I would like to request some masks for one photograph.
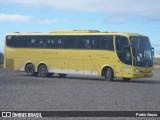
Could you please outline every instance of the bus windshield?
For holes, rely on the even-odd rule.
[[[130,37],[130,41],[132,45],[133,55],[133,63],[135,66],[148,67],[146,66],[150,67],[153,66],[153,56],[152,49],[149,39],[146,37]]]

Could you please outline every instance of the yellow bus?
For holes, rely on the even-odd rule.
[[[91,75],[104,76],[105,80],[111,81],[115,78],[123,78],[124,81],[129,81],[133,78],[144,78],[153,76],[153,51],[148,37],[143,35],[137,34],[128,33],[108,32],[102,32],[94,30],[74,30],[70,31],[54,31],[47,33],[21,33],[17,32],[8,34],[6,36],[5,45],[4,68],[14,70],[21,71],[25,71],[29,75],[37,75],[42,77],[51,76],[55,73],[62,77],[66,77],[67,74],[86,75]]]

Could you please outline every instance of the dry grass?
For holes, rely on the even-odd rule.
[[[154,68],[160,68],[160,65],[154,65]]]

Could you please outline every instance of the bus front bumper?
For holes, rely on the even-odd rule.
[[[153,76],[153,72],[147,73],[136,72],[134,73],[132,78],[151,78]]]

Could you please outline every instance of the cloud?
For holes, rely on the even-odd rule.
[[[61,22],[67,22],[69,20],[61,19],[38,19],[34,21],[40,24],[49,24]]]
[[[17,14],[0,14],[0,22],[27,22],[31,21],[31,17],[30,16],[26,16]]]
[[[153,14],[156,12],[160,11],[160,10],[159,6],[160,2],[159,0],[133,0],[111,0],[66,0],[68,1],[60,0],[0,0],[1,3],[11,3],[27,5],[37,6],[41,7],[46,6],[52,7],[53,9],[64,10],[72,11],[89,12],[97,12],[116,13],[124,13],[130,14],[134,13],[143,14]]]
[[[4,14],[0,13],[0,23],[5,22],[9,22],[20,23],[21,22],[22,23],[29,22],[41,24],[50,24],[60,22],[65,22],[68,20],[62,19],[47,19],[35,18],[31,16],[27,16],[16,14]]]
[[[125,17],[121,16],[113,16],[115,17],[111,17],[106,20],[105,21],[105,22],[110,23],[116,23],[121,24],[126,22],[127,21]]]
[[[20,4],[26,6],[38,7],[42,7],[46,6],[56,10],[64,11],[81,12],[98,12],[105,13],[116,16],[119,15],[123,16],[126,15],[137,15],[142,16],[146,19],[153,20],[160,20],[160,16],[156,14],[160,12],[160,1],[158,0],[133,0],[110,0],[66,0],[68,1],[60,0],[0,0],[0,3],[5,3],[10,4],[8,3],[16,4]]]

